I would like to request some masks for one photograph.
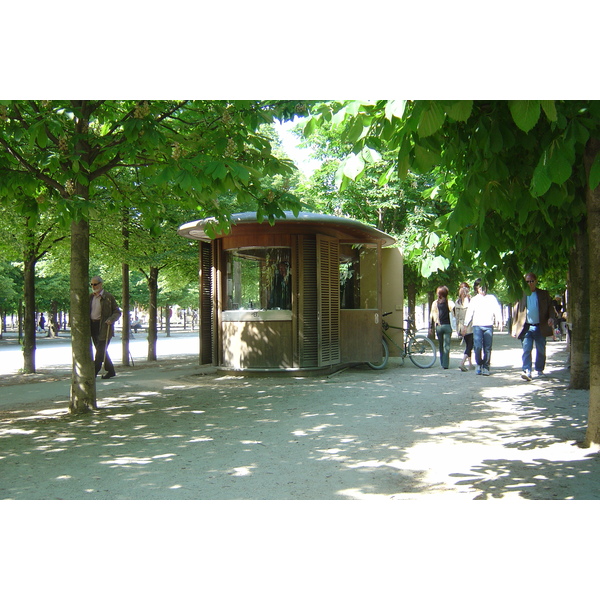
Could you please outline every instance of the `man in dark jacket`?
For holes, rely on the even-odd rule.
[[[106,373],[101,377],[105,379],[113,378],[116,374],[113,364],[107,352],[108,343],[114,334],[114,323],[121,317],[121,312],[113,295],[103,289],[103,281],[101,277],[96,276],[91,279],[90,284],[92,288],[93,292],[90,296],[91,334],[95,349],[95,372],[97,376],[101,369],[104,361]]]
[[[542,377],[546,360],[546,337],[553,336],[553,314],[552,299],[546,290],[537,289],[537,276],[532,272],[525,274],[525,280],[529,288],[529,293],[525,293],[519,302],[514,305],[513,316],[512,335],[521,340],[523,349],[522,360],[522,370],[521,377],[527,381],[532,381],[532,352],[534,344],[536,349],[535,368],[538,377]]]

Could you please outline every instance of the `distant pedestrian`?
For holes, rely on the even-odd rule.
[[[449,369],[449,358],[452,330],[452,328],[450,316],[454,308],[454,302],[448,299],[449,289],[445,286],[439,286],[436,291],[437,296],[437,300],[432,303],[430,314],[431,320],[435,328],[439,346],[440,362],[443,369]]]
[[[44,332],[45,330],[45,326],[46,320],[44,316],[44,313],[41,313],[38,324],[38,332]]]
[[[535,273],[530,272],[525,275],[526,283],[529,289],[525,293],[520,301],[516,303],[513,311],[514,317],[512,329],[512,336],[521,340],[523,349],[521,378],[527,381],[531,381],[533,377],[532,370],[532,352],[534,344],[536,349],[535,370],[538,377],[543,377],[546,359],[546,338],[553,335],[554,311],[550,294],[545,290],[537,289],[537,277]]]
[[[113,295],[103,289],[103,281],[101,277],[97,276],[91,278],[90,284],[94,293],[90,294],[91,334],[95,349],[95,374],[98,375],[104,363],[106,373],[101,377],[105,379],[113,378],[116,374],[113,364],[107,352],[109,342],[114,334],[114,323],[121,317],[121,312]]]
[[[474,281],[474,288],[478,290],[477,295],[470,301],[461,334],[465,335],[470,324],[473,329],[473,338],[476,362],[476,375],[490,376],[490,364],[493,341],[493,331],[494,323],[502,324],[501,308],[497,299],[494,295],[487,293],[487,284],[480,279]]]

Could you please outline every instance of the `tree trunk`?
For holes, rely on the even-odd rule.
[[[130,340],[130,297],[129,274],[129,266],[125,261],[122,265],[122,358],[122,362],[124,366],[130,366],[130,350],[129,346]],[[122,212],[122,228],[123,248],[127,256],[129,247],[129,212],[128,208],[124,208]]]
[[[171,331],[170,327],[171,323],[171,317],[172,313],[171,306],[166,304],[165,309],[165,331],[166,337],[170,337]]]
[[[416,307],[416,284],[408,282],[407,287],[407,295],[408,315],[408,319],[409,317],[414,323],[416,319],[415,309]]]
[[[80,220],[71,222],[70,310],[72,353],[73,364],[69,410],[71,414],[81,414],[97,408],[96,394],[95,370],[92,355],[91,334],[89,272],[89,222],[83,216]],[[87,101],[73,101],[80,114],[76,116],[75,131],[77,135],[75,149],[81,156],[82,162],[88,165],[92,163],[87,142],[89,129],[90,107]],[[78,180],[74,182],[76,196],[85,205],[89,205],[89,183]]]
[[[156,349],[157,341],[157,304],[158,288],[157,284],[158,280],[158,268],[154,267],[150,267],[150,276],[148,277],[149,299],[149,311],[148,334],[148,360],[155,361],[157,360],[157,353]]]
[[[95,370],[91,352],[89,286],[89,225],[86,220],[71,223],[71,257],[70,280],[70,313],[73,366],[69,410],[71,414],[81,414],[97,408],[96,399]]]
[[[569,255],[569,299],[567,309],[568,320],[571,329],[570,342],[571,359],[570,364],[570,381],[569,388],[574,389],[589,389],[589,380],[590,366],[589,362],[590,350],[589,344],[590,324],[589,316],[590,302],[589,290],[588,239],[586,218],[580,222],[575,238],[575,245]]]
[[[589,320],[587,324],[590,335],[590,382],[588,425],[585,440],[585,446],[588,447],[593,444],[600,444],[600,329],[599,325],[600,313],[597,300],[600,296],[600,281],[598,277],[600,270],[600,185],[593,190],[588,187],[586,189],[587,221],[589,252]],[[600,150],[600,139],[591,138],[588,142],[585,150],[584,159],[588,181],[591,167]]]
[[[58,325],[57,312],[57,304],[54,299],[51,304],[51,309],[48,320],[48,330],[47,337],[53,338],[57,338],[58,329],[59,329]]]
[[[27,218],[25,229],[25,243],[24,270],[23,274],[24,278],[24,300],[25,304],[24,313],[24,329],[23,346],[24,368],[24,373],[36,373],[36,368],[35,356],[36,348],[36,329],[37,331],[35,300],[35,268],[36,262],[35,258],[34,237],[34,233],[29,224],[29,218]]]

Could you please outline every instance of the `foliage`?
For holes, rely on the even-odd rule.
[[[394,153],[394,167],[387,174],[404,179],[410,173],[436,173],[435,195],[443,198],[449,208],[423,236],[437,236],[436,253],[453,263],[470,263],[493,278],[506,277],[511,298],[521,295],[522,271],[532,269],[541,274],[557,266],[566,272],[566,257],[571,246],[576,225],[585,213],[585,203],[582,192],[587,181],[582,160],[585,144],[591,135],[597,136],[600,126],[600,103],[585,101],[375,101],[371,102],[349,101],[342,103],[326,103],[315,109],[304,129],[310,134],[322,121],[343,124],[343,137],[351,146],[351,151],[338,168],[338,180],[341,191],[361,176],[374,153]],[[600,162],[597,157],[589,176],[591,186],[599,180]],[[379,184],[388,183],[384,177]]]

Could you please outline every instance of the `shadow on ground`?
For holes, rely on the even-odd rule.
[[[501,366],[488,378],[435,368],[423,371],[409,364],[401,367],[396,362],[383,372],[357,367],[324,379],[268,379],[173,373],[159,380],[134,381],[117,389],[108,383],[99,390],[99,410],[86,416],[70,417],[62,400],[41,410],[6,410],[0,423],[0,499],[439,499],[455,497],[467,499],[521,498],[526,499],[588,499],[600,497],[600,466],[597,455],[576,445],[584,437],[587,412],[587,393],[567,390],[568,375],[561,353],[550,365],[551,377],[543,381],[523,383],[499,350],[496,360]]]

